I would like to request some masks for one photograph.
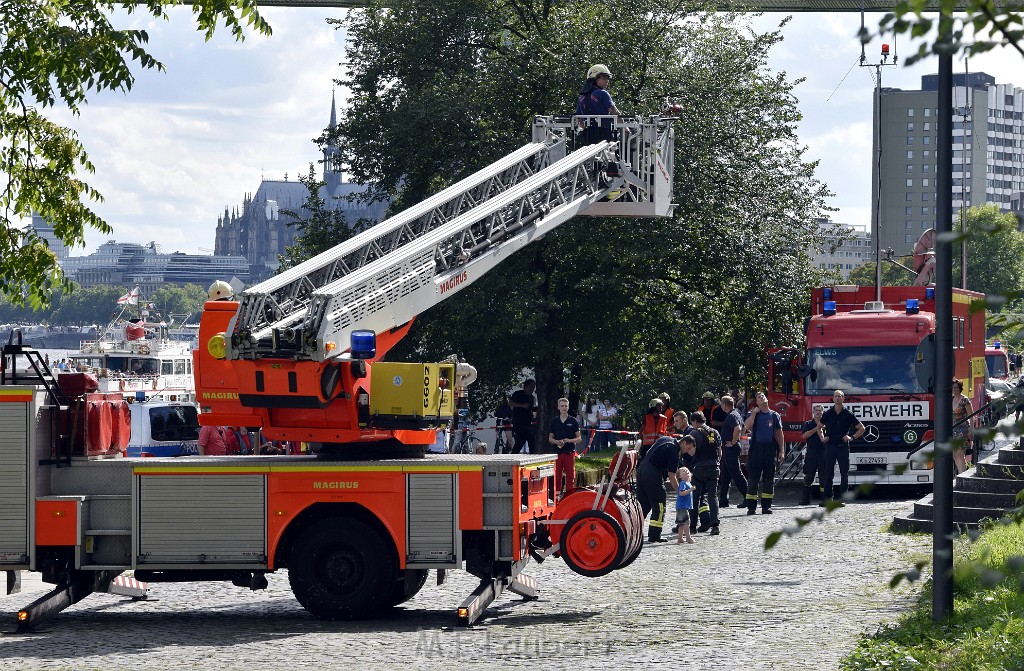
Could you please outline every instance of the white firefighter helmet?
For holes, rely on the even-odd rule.
[[[596,64],[591,66],[587,73],[587,79],[594,79],[598,76],[602,74],[608,75],[610,77],[613,75],[606,65],[600,64]]]
[[[230,298],[233,293],[231,286],[226,281],[218,280],[211,284],[208,291],[209,300],[221,300]]]
[[[650,400],[649,405],[649,409],[653,409],[660,406],[664,405],[663,400],[656,398]]]

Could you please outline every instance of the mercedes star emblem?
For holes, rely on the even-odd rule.
[[[873,443],[877,441],[880,435],[878,430],[876,426],[872,425],[867,425],[861,439],[868,443]]]

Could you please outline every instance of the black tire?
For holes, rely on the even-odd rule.
[[[426,583],[428,572],[426,569],[408,569],[403,572],[399,572],[399,577],[393,585],[388,601],[388,606],[396,606],[407,601],[415,596],[422,588]]]
[[[359,520],[346,518],[333,518],[317,522],[301,533],[290,553],[288,567],[290,587],[299,603],[314,616],[326,619],[357,619],[371,616],[390,606],[387,600],[397,579],[397,561],[391,543],[376,526]]]

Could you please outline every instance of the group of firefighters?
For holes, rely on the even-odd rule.
[[[661,543],[667,503],[665,478],[677,492],[675,530],[689,542],[691,533],[710,531],[711,535],[719,535],[719,509],[729,507],[730,489],[734,484],[742,498],[737,507],[746,509],[748,515],[756,515],[759,502],[762,514],[772,514],[776,468],[785,457],[785,439],[780,415],[769,407],[766,395],[758,392],[753,406],[744,418],[730,395],[723,395],[718,402],[711,392],[705,392],[700,408],[689,414],[666,410],[670,401],[667,394],[651,400],[645,417],[637,478],[637,493],[645,517],[649,516],[648,541]],[[817,476],[823,506],[848,489],[849,443],[863,435],[864,426],[844,405],[844,393],[836,390],[831,408],[815,407],[813,418],[803,425],[802,436],[808,447],[803,468],[803,494],[800,505],[808,505],[814,492],[813,481]],[[837,492],[832,489],[833,473],[837,463],[840,467],[840,484]]]

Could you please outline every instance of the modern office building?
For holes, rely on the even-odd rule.
[[[309,214],[303,206],[309,196],[308,187],[297,179],[289,181],[286,175],[284,180],[263,179],[255,194],[246,194],[240,207],[226,210],[217,220],[215,252],[219,254],[244,256],[250,264],[251,282],[258,282],[274,274],[279,264],[278,258],[294,241],[299,231],[294,224]],[[356,198],[366,190],[362,185],[344,182],[340,157],[340,149],[336,146],[326,145],[323,154],[323,184],[318,195],[328,210],[343,212],[350,226],[362,219],[378,222],[386,215],[387,203],[380,202],[367,203]],[[334,128],[337,123],[335,102],[332,97],[329,127]]]
[[[217,280],[228,280],[236,278],[244,283],[249,282],[249,267],[245,258],[240,256],[206,255],[195,255],[178,252],[161,254],[154,241],[145,245],[134,243],[120,243],[111,240],[99,246],[96,252],[86,256],[71,256],[62,261],[62,268],[69,278],[84,287],[99,286],[140,287],[142,296],[149,296],[158,288],[167,284],[179,286],[189,283],[198,284],[204,289]]]
[[[31,227],[37,236],[46,242],[52,252],[56,254],[59,264],[63,264],[65,260],[69,257],[70,251],[65,243],[56,236],[53,225],[48,222],[39,214],[33,213],[31,220]]]
[[[848,235],[844,238],[829,238],[830,247],[826,249],[817,249],[811,251],[811,262],[814,267],[835,270],[843,280],[848,279],[850,272],[863,264],[874,260],[874,253],[871,232],[864,227],[838,224],[826,218],[817,220],[820,229],[831,234],[838,227]],[[832,245],[836,246],[833,252]]]
[[[872,168],[872,212],[879,212],[881,247],[902,255],[909,254],[923,231],[936,225],[937,75],[924,75],[921,90],[908,91],[892,88],[882,88],[880,116],[875,99],[874,144],[876,157],[881,146],[881,155]],[[1024,89],[1010,84],[997,84],[992,76],[980,72],[954,75],[953,160],[953,221],[959,221],[960,208],[991,203],[1008,212],[1021,210],[1024,182]],[[872,230],[877,223],[873,214]]]

